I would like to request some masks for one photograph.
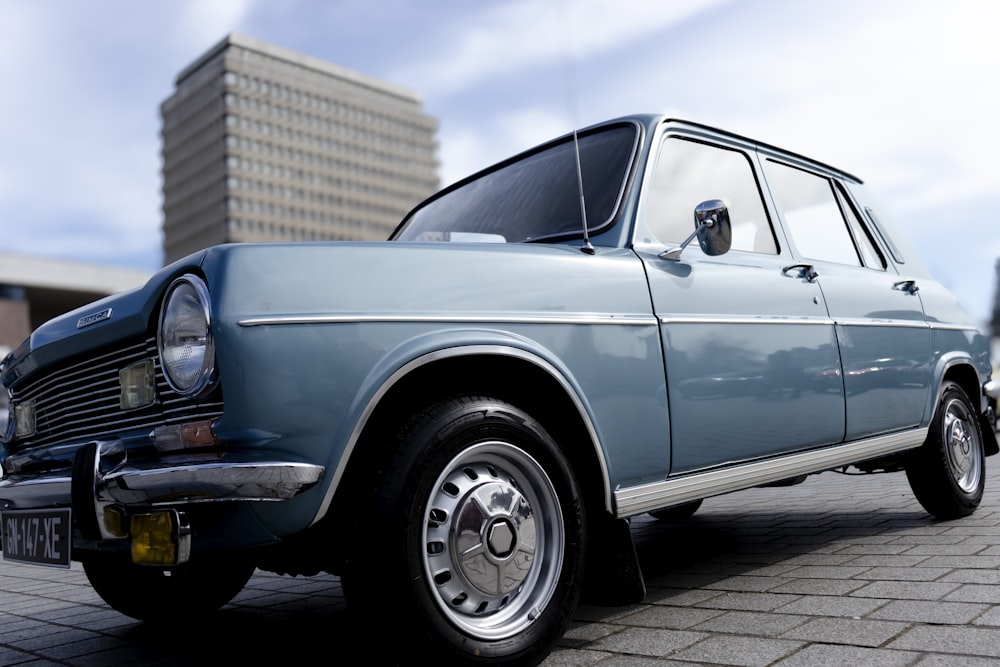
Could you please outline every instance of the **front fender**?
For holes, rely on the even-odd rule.
[[[352,427],[345,445],[329,463],[327,469],[333,472],[323,500],[314,518],[313,524],[324,517],[329,509],[354,450],[371,417],[382,398],[401,380],[420,367],[440,360],[465,356],[501,356],[514,357],[532,364],[547,374],[561,386],[577,410],[581,421],[585,426],[600,466],[606,508],[611,511],[612,495],[606,457],[594,413],[582,389],[569,370],[550,350],[527,338],[509,332],[490,329],[458,329],[428,333],[410,338],[388,352],[371,370],[360,387],[343,423]]]

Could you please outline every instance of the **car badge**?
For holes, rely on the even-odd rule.
[[[112,312],[112,308],[107,308],[102,310],[80,318],[77,322],[77,327],[78,329],[86,327],[111,318]]]

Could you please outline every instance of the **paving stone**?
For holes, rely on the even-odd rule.
[[[666,656],[701,640],[708,636],[704,633],[647,628],[627,628],[621,632],[597,641],[587,647],[599,650],[620,652],[650,656]]]
[[[820,644],[812,644],[790,656],[775,663],[774,667],[843,667],[847,665],[853,665],[869,667],[903,667],[912,665],[921,655],[914,652],[863,648],[851,646]]]
[[[979,554],[978,555],[946,556],[933,556],[928,558],[921,566],[934,567],[938,567],[952,569],[961,568],[984,569],[997,570],[1000,566],[1000,556],[990,556]]]
[[[902,581],[878,581],[862,587],[850,593],[851,596],[880,598],[885,599],[915,599],[932,600],[941,599],[960,588],[962,584],[949,583]]]
[[[929,556],[918,556],[912,555],[908,552],[905,554],[878,554],[858,556],[847,563],[852,566],[871,567],[908,567],[923,566],[925,561],[929,560]]]
[[[1000,604],[1000,585],[985,585],[968,584],[961,585],[954,591],[948,594],[944,599],[950,601],[973,602],[980,602],[994,604]]]
[[[783,614],[797,614],[802,615],[859,618],[866,616],[886,604],[884,600],[869,598],[813,595],[801,598],[779,608],[778,611]]]
[[[540,663],[541,667],[555,667],[570,666],[568,667],[591,665],[599,662],[603,665],[607,665],[607,659],[612,655],[608,653],[590,650],[570,649],[556,649]],[[662,663],[657,662],[652,664],[660,665]]]
[[[705,601],[698,606],[717,609],[755,611],[770,611],[802,597],[797,595],[744,592],[728,592]]]
[[[622,631],[622,626],[602,623],[584,623],[578,622],[570,626],[570,627],[564,634],[560,643],[567,646],[580,646],[593,641],[616,633]]]
[[[872,568],[866,567],[860,567],[848,565],[838,565],[834,566],[806,566],[800,567],[786,574],[790,578],[848,579],[859,577],[867,572]]]
[[[762,592],[767,591],[788,582],[790,579],[779,577],[738,575],[740,576],[731,576],[706,586],[707,589],[749,592]]]
[[[879,609],[871,613],[867,618],[887,620],[916,622],[931,624],[964,625],[972,622],[990,609],[989,605],[952,602],[931,601],[898,600],[887,603]]]
[[[723,665],[750,666],[764,666],[792,653],[804,645],[799,642],[769,638],[712,636],[670,656],[685,661]]]
[[[73,643],[88,639],[95,639],[101,637],[95,633],[77,629],[60,629],[54,633],[50,627],[48,632],[31,637],[12,640],[4,638],[4,642],[18,649],[28,651],[50,648],[56,646]]]
[[[838,551],[837,555],[889,555],[905,553],[911,553],[916,547],[908,545],[880,543],[878,544],[852,544]]]
[[[722,611],[709,609],[658,606],[654,606],[621,619],[620,622],[633,626],[666,628],[667,629],[688,629],[698,624],[726,613]]]
[[[853,557],[851,555],[839,553],[819,554],[811,553],[798,555],[790,557],[783,561],[783,564],[798,566],[801,570],[803,566],[837,566],[851,561]]]
[[[943,545],[918,545],[910,547],[906,552],[906,555],[949,556],[970,556],[980,554],[987,555],[988,548],[981,544],[963,542],[959,544]],[[962,563],[959,567],[966,567]],[[1000,553],[994,555],[1000,556]]]
[[[762,636],[777,636],[807,621],[809,617],[782,613],[765,613],[733,611],[723,613],[692,627],[694,631]]]
[[[915,534],[898,536],[891,544],[908,545],[915,546],[928,544],[935,545],[954,545],[965,541],[965,536],[954,534],[919,535]]]
[[[867,582],[855,580],[818,579],[794,579],[770,590],[775,593],[786,593],[808,595],[845,595],[867,585]]]
[[[937,653],[947,653],[965,656],[983,656],[1000,659],[1000,628],[935,626],[921,625],[912,628],[890,643],[887,647],[894,649],[913,650]]]
[[[832,643],[871,647],[881,646],[907,628],[907,624],[887,621],[846,619],[842,618],[816,618],[785,633],[783,637],[814,642]]]
[[[993,606],[988,609],[988,610],[974,620],[972,624],[976,625],[1000,627],[1000,607]]]
[[[912,567],[873,567],[858,575],[858,579],[892,581],[915,581],[922,582],[933,581],[949,573],[952,568],[934,567],[925,567],[921,565]]]
[[[722,594],[718,591],[705,589],[699,589],[693,590],[687,589],[665,588],[649,588],[644,602],[650,604],[681,605],[693,605],[717,597]]]
[[[1000,536],[1000,517],[992,516],[988,517],[983,517],[982,521],[986,523],[971,521],[963,525],[950,527],[948,531],[949,534],[972,536]],[[978,517],[981,509],[970,518]]]
[[[940,578],[940,582],[950,582],[994,585],[1000,585],[1000,571],[995,570],[963,569],[957,569]]]
[[[996,546],[992,546],[984,548],[980,553],[985,556],[1000,556],[1000,547]],[[965,543],[971,546],[978,546],[971,543]]]
[[[18,666],[32,664],[37,658],[31,654],[13,649],[6,648],[0,643],[0,667]]]
[[[36,648],[37,653],[48,658],[59,660],[65,660],[82,656],[99,653],[104,651],[124,647],[123,640],[115,637],[99,636],[77,641],[40,648]]]
[[[925,654],[915,663],[914,667],[997,667],[997,661],[989,658],[981,658],[966,656],[954,656]]]

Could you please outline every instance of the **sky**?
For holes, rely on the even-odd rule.
[[[238,32],[347,67],[419,93],[426,111],[437,118],[442,185],[576,127],[636,112],[660,112],[726,129],[814,157],[858,175],[880,195],[889,217],[906,233],[933,274],[953,292],[978,324],[985,324],[992,311],[1000,250],[1000,178],[995,164],[1000,151],[1000,2],[989,0],[479,0],[172,0],[166,3],[125,0],[0,0],[0,252],[82,260],[153,271],[161,265],[160,103],[171,94],[176,74],[230,32]]]

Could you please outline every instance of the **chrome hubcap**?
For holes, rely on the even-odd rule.
[[[525,498],[515,488],[506,482],[488,482],[471,488],[459,504],[455,529],[449,537],[457,560],[456,565],[466,580],[483,596],[480,601],[483,613],[504,604],[503,596],[516,590],[528,575],[534,558],[535,544],[535,528],[531,508]],[[491,471],[488,466],[476,465],[463,469],[464,476],[471,473],[477,478],[468,480],[474,486],[477,480],[490,479]]]
[[[488,442],[467,449],[451,461],[437,481],[428,500],[423,533],[425,575],[438,606],[452,623],[483,640],[513,636],[532,621],[552,596],[561,567],[564,547],[564,533],[557,495],[546,473],[530,455],[508,443]]]
[[[946,406],[944,418],[944,442],[951,472],[959,487],[966,493],[974,491],[978,486],[982,474],[980,453],[981,447],[971,421],[972,417],[963,403],[953,398]]]

